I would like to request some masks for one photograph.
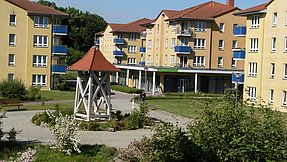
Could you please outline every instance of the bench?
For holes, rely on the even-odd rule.
[[[6,99],[0,99],[0,106],[6,107],[13,106],[17,106],[19,110],[21,105],[22,107],[23,105],[24,104],[20,103],[20,101],[21,100],[17,99],[13,98],[15,99],[11,98],[12,99],[8,98]]]

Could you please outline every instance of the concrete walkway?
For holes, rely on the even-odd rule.
[[[30,121],[35,114],[44,111],[20,111],[18,112],[9,112],[6,114],[7,118],[3,119],[4,124],[3,128],[6,132],[13,127],[17,129],[22,131],[18,136],[17,134],[17,139],[21,141],[32,141],[46,143],[53,139],[51,134],[48,129],[36,126]],[[140,129],[142,130],[124,131],[113,132],[99,131],[98,132],[92,131],[79,131],[80,142],[84,144],[104,144],[112,147],[123,148],[127,147],[129,143],[136,139],[136,140],[140,139],[144,136],[151,136],[152,134],[151,130],[147,129]],[[124,113],[129,113],[133,111],[131,108],[132,106],[130,100],[132,99],[133,95],[115,92],[115,94],[112,98],[113,109],[122,111]],[[149,114],[152,118],[156,118],[164,121],[173,123],[174,124],[178,123],[179,126],[185,127],[190,120],[191,119],[181,117],[162,111],[150,111]],[[30,105],[41,105],[41,103],[34,103]],[[66,102],[71,102],[70,100]],[[27,106],[29,105],[27,102]],[[60,102],[63,103],[64,101]]]

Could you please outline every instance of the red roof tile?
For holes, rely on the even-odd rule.
[[[152,20],[145,18],[141,19],[140,19],[129,23],[124,25],[120,25],[118,28],[112,30],[114,31],[111,32],[124,32],[139,33],[145,30],[145,27],[141,26],[141,24],[143,24],[151,22]]]
[[[32,1],[28,0],[6,0],[6,1],[19,7],[25,10],[29,13],[39,14],[56,15],[63,16],[67,16],[69,15],[65,13],[50,7],[42,5]]]
[[[68,70],[75,71],[94,71],[111,72],[119,72],[120,70],[113,65],[108,61],[106,59],[103,55],[101,51],[96,47],[92,47],[84,57],[80,60],[74,64],[69,67],[68,66]]]
[[[115,30],[124,26],[126,24],[119,24],[109,23],[108,25],[113,29],[111,30]]]
[[[235,15],[243,15],[252,13],[257,12],[264,10],[268,9],[267,8],[267,5],[270,3],[265,3],[254,7],[248,8],[235,13]]]

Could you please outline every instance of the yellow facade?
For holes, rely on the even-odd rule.
[[[0,35],[1,33],[0,44],[1,49],[0,56],[0,79],[7,79],[9,74],[13,76],[14,79],[21,79],[25,83],[27,87],[33,85],[41,86],[42,88],[47,90],[51,88],[51,78],[52,54],[53,38],[56,37],[53,33],[53,23],[54,19],[55,19],[53,15],[31,14],[25,10],[15,5],[4,0],[0,0],[0,8],[1,6],[0,15],[1,26]],[[34,47],[34,36],[47,36],[47,47]],[[48,26],[42,27],[35,27],[34,16],[41,17],[48,17]],[[46,60],[45,66],[34,66],[33,61],[33,56],[44,56]],[[9,34],[15,34],[15,45],[9,45]],[[33,82],[33,75],[41,75],[43,76],[36,79],[42,82],[40,84],[36,83],[34,77],[34,85]],[[14,65],[9,65],[9,54],[14,56]],[[16,23],[11,25],[10,15],[15,15],[16,19]]]

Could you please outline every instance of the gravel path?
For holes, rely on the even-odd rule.
[[[9,112],[5,115],[8,117],[3,119],[3,129],[6,131],[13,127],[17,129],[22,131],[18,136],[17,134],[17,139],[21,141],[32,141],[46,143],[53,139],[51,133],[45,128],[40,127],[35,125],[30,121],[34,114],[44,111],[19,111],[17,112]],[[129,143],[136,139],[138,140],[144,136],[151,136],[152,134],[151,130],[147,129],[140,129],[142,130],[122,131],[115,132],[97,131],[99,132],[91,131],[79,131],[79,136],[82,144],[104,144],[112,147],[123,148],[127,147]],[[122,111],[124,113],[128,113],[134,111],[131,109],[132,105],[130,101],[133,95],[116,92],[112,99],[113,109]],[[159,119],[168,122],[174,123],[174,124],[178,123],[179,126],[185,127],[190,120],[191,119],[181,117],[167,112],[157,110],[155,111],[150,111],[149,114],[151,117]],[[66,101],[51,101],[51,103],[58,103],[71,102],[71,99]],[[34,102],[29,104],[32,105],[42,104],[40,103]],[[50,102],[44,102],[47,104]],[[28,107],[29,103],[26,103]],[[138,107],[138,105],[135,106]]]

